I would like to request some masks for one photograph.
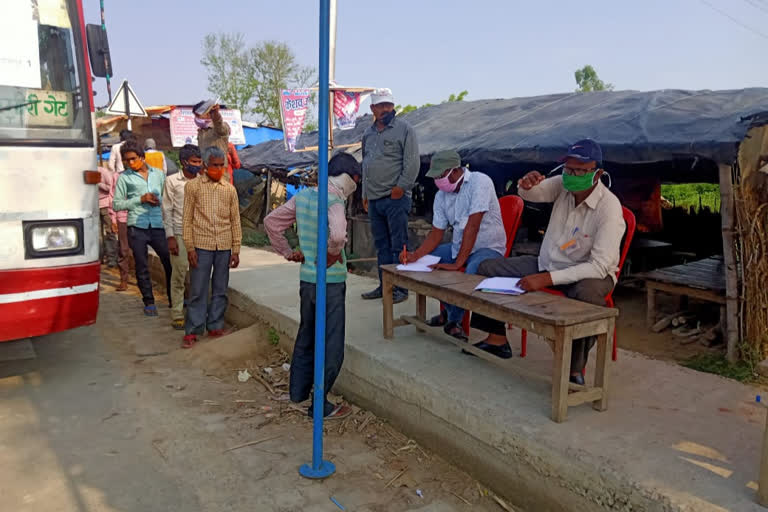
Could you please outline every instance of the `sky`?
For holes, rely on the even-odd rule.
[[[699,89],[726,89],[768,86],[768,66],[764,65],[768,46],[768,0],[655,0],[633,1],[601,0],[544,0],[523,2],[519,0],[481,0],[454,2],[447,0],[392,0],[382,1],[338,0],[336,78],[338,84],[391,88],[398,104],[436,103],[465,89],[469,92],[466,100],[519,97],[573,91],[576,86],[573,72],[587,64],[594,66],[600,77],[618,90]],[[318,1],[238,0],[199,1],[181,0],[104,0],[108,34],[114,70],[113,93],[126,77],[144,105],[193,103],[208,97],[206,69],[200,63],[202,38],[208,33],[243,33],[249,45],[266,39],[288,43],[302,65],[318,67]],[[99,0],[83,0],[86,23],[100,23]],[[96,105],[107,104],[105,79],[96,79]]]

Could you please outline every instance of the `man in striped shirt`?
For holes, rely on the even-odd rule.
[[[318,223],[317,208],[318,188],[305,188],[267,216],[264,222],[272,247],[289,261],[300,262],[300,322],[291,362],[289,391],[291,402],[303,402],[309,398],[314,378],[314,335],[316,296],[317,229]],[[344,252],[347,230],[344,202],[356,189],[360,176],[360,164],[348,153],[339,153],[329,161],[328,212],[328,229],[326,293],[326,350],[324,387],[326,395],[331,389],[340,371],[344,356],[345,321],[346,259]],[[326,399],[324,405],[324,416],[332,420],[349,415],[350,409],[342,404],[333,404]],[[283,232],[295,223],[297,224],[300,247],[292,251]],[[307,413],[312,416],[311,406]]]
[[[222,179],[227,167],[227,156],[225,152],[213,146],[203,150],[204,174],[185,185],[182,230],[190,268],[190,296],[187,310],[183,348],[191,348],[197,340],[197,335],[201,335],[206,329],[210,337],[219,337],[225,334],[224,317],[228,304],[227,294],[230,268],[236,268],[239,264],[239,254],[242,236],[237,192],[229,182]],[[212,289],[210,305],[208,301],[208,290],[210,280]]]

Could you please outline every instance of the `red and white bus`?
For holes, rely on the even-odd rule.
[[[97,317],[100,272],[99,249],[98,175],[90,68],[86,55],[86,37],[81,0],[34,2],[30,0],[4,0],[0,20],[0,341],[37,336],[94,323]]]

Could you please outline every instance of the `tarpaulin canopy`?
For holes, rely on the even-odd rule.
[[[729,164],[734,161],[738,147],[751,124],[768,116],[768,88],[713,91],[666,90],[649,92],[617,91],[560,94],[523,98],[451,102],[419,109],[402,116],[415,128],[422,157],[443,149],[457,149],[465,162],[487,168],[519,163],[543,163],[555,161],[569,144],[581,138],[593,138],[602,145],[605,161],[620,164],[658,162],[684,158],[705,158],[717,163]],[[253,170],[260,167],[285,168],[316,165],[317,153],[313,151],[290,153],[285,150],[282,141],[273,141],[246,148],[240,153],[243,166]],[[334,132],[336,146],[358,142],[373,120],[369,115],[359,119],[354,130]],[[301,135],[299,147],[317,146],[317,132]]]

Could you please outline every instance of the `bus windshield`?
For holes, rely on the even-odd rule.
[[[90,76],[85,76],[84,46],[78,12],[77,0],[4,0],[0,20],[0,145],[67,145],[80,146],[93,145],[92,126],[88,81]]]

